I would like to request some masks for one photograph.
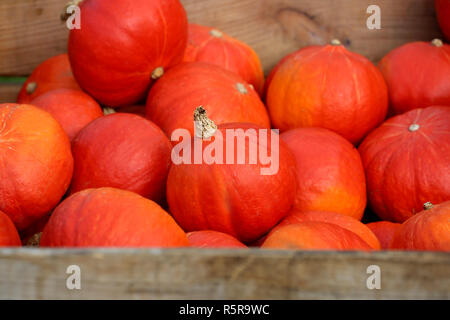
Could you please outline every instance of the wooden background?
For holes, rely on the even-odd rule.
[[[214,26],[250,44],[258,53],[264,66],[266,73],[285,55],[307,45],[314,44],[324,44],[337,37],[350,49],[366,56],[375,62],[379,61],[388,51],[404,43],[417,40],[429,41],[436,37],[442,37],[435,15],[433,0],[249,0],[181,0],[185,6],[191,22]],[[62,9],[68,0],[0,0],[0,76],[27,76],[39,63],[52,56],[65,52],[68,32],[64,24],[59,20]],[[377,4],[381,7],[382,30],[368,30],[365,23],[370,14],[365,13],[370,4]],[[19,85],[15,84],[0,88],[0,102],[14,102]]]

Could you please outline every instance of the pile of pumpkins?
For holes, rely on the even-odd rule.
[[[51,58],[39,65],[25,83],[16,103],[0,104],[0,246],[38,245],[45,247],[162,247],[245,248],[249,246],[265,248],[311,250],[376,250],[385,249],[450,251],[450,46],[439,40],[408,43],[387,54],[378,66],[334,40],[330,44],[305,47],[285,57],[265,79],[259,58],[252,48],[216,29],[188,23],[186,13],[179,0],[78,0],[82,17],[81,29],[70,30],[68,53]],[[279,138],[279,169],[274,175],[261,175],[260,170],[265,164],[173,164],[171,158],[174,143],[170,139],[174,130],[182,128],[194,134],[193,115],[200,105],[220,133],[228,129],[279,129],[282,134],[269,130],[269,139]],[[450,41],[450,0],[437,0],[436,5],[444,33]],[[361,222],[368,206],[382,221],[365,224]],[[215,139],[214,135],[202,142],[204,149]],[[255,143],[259,146],[270,144],[258,138]]]

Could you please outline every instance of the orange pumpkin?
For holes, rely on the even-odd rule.
[[[425,109],[416,109],[390,119],[370,134],[364,141],[359,148],[365,169],[367,181],[369,203],[373,211],[383,220],[394,222],[403,222],[422,210],[423,203],[429,200],[436,204],[450,199],[450,107],[430,107]]]
[[[40,243],[41,247],[179,247],[190,246],[185,233],[175,222],[171,216],[155,203],[132,192],[110,188],[84,190],[69,197],[58,206],[53,213],[43,232]]]
[[[368,223],[367,226],[377,237],[379,239],[381,246],[381,248],[386,250],[390,248],[390,244],[396,232],[400,228],[401,224],[399,223],[395,223],[387,221],[380,221],[378,222]]]
[[[23,85],[17,99],[17,103],[22,104],[28,104],[37,97],[49,91],[62,88],[81,90],[72,73],[69,59],[67,54],[61,54],[46,60],[37,67]]]
[[[320,46],[313,46],[302,49],[282,61],[270,79],[266,100],[273,126],[283,131],[301,127],[320,127],[332,130],[355,144],[359,142],[372,130],[382,123],[386,116],[388,107],[388,96],[386,84],[379,70],[367,59],[360,55],[349,51],[337,41],[333,41],[332,45]]]
[[[4,213],[0,211],[0,247],[21,246],[21,240],[20,238],[17,230],[10,218]]]
[[[435,0],[436,13],[437,13],[438,20],[440,24],[441,29],[445,36],[448,41],[450,41],[450,1],[448,0]]]
[[[288,131],[281,134],[281,138],[287,145],[295,156],[298,188],[294,208],[300,211],[329,211],[348,215],[361,221],[366,205],[366,186],[364,170],[359,153],[352,144],[337,134],[328,130],[320,128],[302,128]]]
[[[188,43],[184,58],[184,62],[205,62],[214,64],[224,68],[237,74],[245,81],[253,86],[257,92],[261,94],[264,86],[264,75],[261,63],[259,58],[255,51],[248,45],[238,40],[231,37],[216,29],[204,26],[194,24],[190,24],[189,29]]]
[[[19,230],[24,229],[52,210],[59,202],[69,186],[73,171],[73,161],[69,139],[60,124],[47,112],[31,105],[5,104],[0,104],[0,162],[2,166],[0,173],[0,210],[8,214]]]
[[[401,225],[399,229],[395,234],[391,243],[391,249],[416,250],[439,251],[450,251],[450,200],[437,205],[433,205],[429,203],[424,204],[425,210],[413,216]]]
[[[188,239],[192,247],[203,248],[246,248],[248,247],[235,238],[227,234],[220,232],[209,230],[204,230],[202,231],[197,231],[191,232],[187,234]]]

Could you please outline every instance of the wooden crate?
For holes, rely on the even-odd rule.
[[[0,299],[263,299],[450,299],[450,255],[445,253],[419,252],[380,252],[372,253],[350,252],[307,252],[250,250],[205,250],[187,249],[167,250],[101,249],[79,250],[23,249],[0,249]],[[328,43],[332,38],[339,38],[349,49],[365,55],[375,62],[392,49],[404,43],[416,40],[429,40],[442,36],[437,24],[432,0],[183,0],[191,22],[214,26],[250,44],[259,53],[266,73],[286,54],[307,45]],[[68,0],[0,0],[0,76],[26,76],[44,59],[65,52],[68,32],[59,18],[63,6]],[[372,4],[380,5],[382,12],[382,30],[368,30],[366,26],[367,7]],[[71,265],[81,266],[82,290],[66,289],[67,269]],[[14,83],[0,84],[0,102],[14,102],[21,84]],[[368,277],[367,268],[372,265],[379,266],[381,271],[381,289],[368,290],[366,283]]]

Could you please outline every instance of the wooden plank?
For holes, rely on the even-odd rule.
[[[441,36],[435,15],[433,1],[427,0],[291,0],[182,0],[187,10],[191,22],[214,26],[250,44],[259,54],[267,73],[285,54],[310,44],[323,44],[336,37],[341,39],[350,49],[365,55],[374,61],[378,60],[391,49],[406,42],[417,40],[429,40]],[[61,9],[68,0],[1,0],[0,5],[0,75],[27,75],[42,61],[57,54],[65,52],[68,32],[60,19]],[[372,4],[380,5],[382,17],[382,30],[368,30],[366,26],[367,7]]]
[[[16,102],[17,97],[20,90],[22,86],[22,84],[14,83],[0,83],[0,104],[3,103],[9,103]]]
[[[249,250],[200,250],[196,249],[152,250],[121,250],[115,249],[77,250],[23,249],[0,249],[0,299],[239,299],[450,299],[450,255],[446,253],[416,252],[381,252],[371,253],[349,252],[316,252]],[[70,290],[66,288],[67,268],[71,265],[79,265],[81,273],[81,290]],[[369,290],[366,285],[369,265],[378,265],[381,271],[381,290]]]

